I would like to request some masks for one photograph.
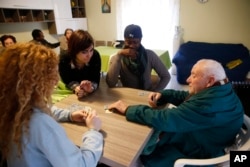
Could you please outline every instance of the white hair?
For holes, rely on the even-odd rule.
[[[224,79],[227,78],[225,71],[223,67],[220,63],[215,60],[209,59],[202,59],[198,61],[197,60],[197,64],[201,65],[202,66],[202,70],[205,76],[206,75],[213,75],[215,79],[215,81],[219,81]]]

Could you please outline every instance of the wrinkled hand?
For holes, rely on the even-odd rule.
[[[88,111],[82,110],[77,110],[79,111],[75,111],[71,113],[71,121],[76,122],[85,122],[86,118],[88,115]]]
[[[155,92],[151,92],[148,96],[148,102],[150,106],[154,108],[155,107],[157,107],[157,102],[160,98],[161,97],[161,93]]]
[[[80,85],[80,87],[83,91],[84,89],[84,92],[88,93],[92,93],[93,92],[92,83],[91,81],[87,80],[83,80]]]
[[[97,114],[95,110],[91,110],[93,111],[89,112],[86,118],[86,126],[90,129],[94,129],[98,131],[101,129],[101,125],[102,123],[101,119],[97,116]]]
[[[123,49],[118,53],[127,57],[129,57],[133,59],[135,59],[136,58],[138,54],[137,50],[129,48],[124,48],[126,49]]]
[[[110,110],[114,109],[118,112],[122,114],[125,114],[126,110],[127,110],[128,106],[127,104],[120,100],[116,101],[118,102],[115,102],[108,106],[109,111]]]

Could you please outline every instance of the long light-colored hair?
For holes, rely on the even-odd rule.
[[[33,108],[37,108],[50,115],[51,97],[55,84],[59,81],[58,68],[58,57],[54,51],[44,46],[31,43],[20,43],[12,46],[5,50],[0,57],[0,150],[5,159],[8,155],[11,143],[17,144],[20,155],[22,152],[22,146],[21,139],[22,135],[29,135],[29,124],[30,118],[33,112]]]

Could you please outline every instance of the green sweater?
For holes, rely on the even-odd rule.
[[[218,156],[224,154],[224,148],[232,144],[236,135],[242,126],[244,113],[242,105],[238,97],[234,92],[230,83],[224,85],[211,87],[192,96],[185,101],[189,94],[185,91],[167,90],[161,91],[162,95],[158,102],[161,105],[167,103],[172,103],[178,107],[174,108],[154,109],[144,105],[131,106],[127,108],[126,116],[127,120],[153,127],[155,131],[145,148],[141,156],[141,160],[146,167],[150,166],[157,167],[171,167],[177,158],[209,158]]]

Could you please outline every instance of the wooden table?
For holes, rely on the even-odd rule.
[[[120,115],[116,113],[105,113],[104,106],[112,103],[119,99],[121,99],[130,105],[139,104],[147,104],[147,100],[148,92],[130,88],[108,88],[104,82],[102,82],[99,88],[96,92],[80,101],[77,98],[74,94],[70,95],[54,105],[64,108],[68,108],[72,104],[78,104],[84,106],[89,106],[97,111],[102,121],[102,132],[104,136],[104,152],[100,162],[115,167],[129,167],[136,166],[138,158],[143,148],[152,134],[152,129],[146,126],[141,125],[134,123],[126,121],[125,116]],[[77,124],[71,123],[61,123],[70,139],[77,145],[81,145],[81,139],[82,135],[87,129],[85,126]]]
[[[108,70],[110,56],[111,56],[117,53],[120,49],[108,46],[99,46],[94,48],[100,53],[101,59],[101,71],[103,72],[107,72]],[[169,54],[167,50],[157,50],[153,49],[153,50],[160,58],[168,70],[171,66],[171,62]]]

